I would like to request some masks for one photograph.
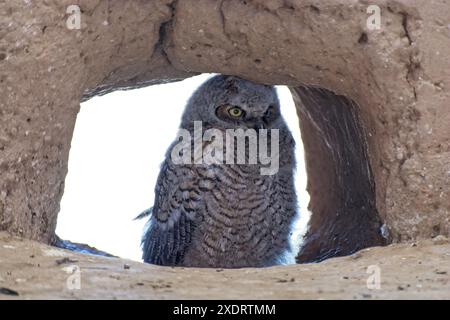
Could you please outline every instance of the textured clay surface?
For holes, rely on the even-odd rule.
[[[381,232],[381,221],[375,203],[375,189],[373,176],[368,159],[367,146],[364,132],[357,114],[356,105],[348,99],[323,89],[300,87],[296,87],[293,91],[299,113],[301,131],[305,150],[308,175],[308,189],[312,199],[309,208],[313,212],[302,247],[297,257],[297,262],[317,262],[331,257],[347,255],[355,252],[360,249],[373,246],[384,245],[386,241]]]
[[[118,259],[89,256],[51,247],[35,242],[15,238],[0,232],[0,299],[178,299],[395,299],[450,299],[450,243],[447,238],[439,237],[433,240],[423,240],[414,245],[398,244],[386,247],[365,249],[351,256],[331,259],[319,264],[307,264],[255,269],[194,269],[161,267]],[[370,277],[379,272],[379,290]]]
[[[369,187],[368,209],[381,224],[388,242],[398,242],[450,234],[450,58],[450,0],[353,0],[244,0],[162,0],[146,1],[68,0],[44,0],[40,1],[0,1],[0,229],[25,237],[49,243],[53,240],[60,199],[62,195],[72,132],[81,100],[119,88],[130,88],[181,79],[200,72],[217,72],[235,75],[263,83],[289,85],[295,92],[299,86],[320,87],[351,99],[359,122],[356,143],[363,141],[369,173],[356,175],[372,179],[361,183]],[[336,196],[312,192],[311,208],[327,207],[332,209],[313,213],[318,226],[329,218],[348,213],[333,210]],[[309,190],[317,190],[325,181],[341,178],[343,166],[336,170],[325,167],[322,176],[309,182]],[[65,11],[74,1],[81,9],[81,29],[70,30],[66,25],[69,16]],[[367,30],[367,9],[372,3],[381,7],[381,29]],[[310,174],[315,175],[327,161],[313,162],[313,143],[306,143],[307,165]],[[311,236],[333,238],[333,234],[314,233],[312,229]],[[315,124],[304,118],[302,131]],[[348,179],[349,190],[355,190],[356,179]],[[337,123],[328,125],[329,130],[341,132]],[[325,249],[318,246],[312,255],[318,257]],[[338,230],[350,233],[344,224]],[[301,98],[297,105],[301,115]],[[317,139],[316,133],[311,133],[311,139]]]

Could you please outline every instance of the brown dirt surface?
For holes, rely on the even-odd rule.
[[[0,232],[0,299],[450,299],[450,241],[444,237],[412,243],[366,249],[348,257],[334,258],[318,264],[291,265],[257,269],[216,269],[174,268],[154,266],[117,258],[107,258],[80,254],[17,238]],[[380,290],[367,288],[367,279],[372,275],[367,273],[369,266],[378,266],[380,271]],[[67,283],[73,275],[74,265],[80,269],[80,289],[69,290]]]

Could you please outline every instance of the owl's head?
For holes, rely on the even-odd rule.
[[[281,118],[279,101],[274,87],[266,85],[258,84],[232,76],[220,75],[211,78],[201,85],[192,96],[189,101],[183,116],[182,123],[187,126],[194,121],[202,121],[208,126],[219,128],[251,128],[255,129],[272,128],[278,128],[280,125]]]

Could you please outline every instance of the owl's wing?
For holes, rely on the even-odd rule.
[[[155,189],[155,200],[148,226],[142,241],[144,262],[161,265],[176,265],[182,262],[185,253],[191,241],[191,238],[194,231],[194,215],[200,199],[200,193],[198,189],[197,178],[191,167],[180,165],[174,165],[169,159],[162,164]]]

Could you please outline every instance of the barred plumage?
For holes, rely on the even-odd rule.
[[[193,134],[194,121],[202,121],[204,131],[213,128],[223,131],[234,128],[279,129],[279,152],[280,156],[278,172],[271,175],[261,175],[262,164],[259,160],[257,164],[228,164],[224,163],[204,164],[175,164],[171,156],[178,139],[169,147],[159,175],[155,190],[155,200],[150,217],[149,226],[143,236],[143,258],[145,262],[162,265],[229,268],[270,266],[278,263],[289,249],[289,235],[297,206],[293,176],[295,164],[294,153],[294,141],[281,115],[277,95],[273,87],[253,83],[236,77],[219,75],[210,79],[197,89],[187,104],[180,127]],[[246,141],[246,160],[248,160],[249,141]],[[203,142],[205,146],[212,142]]]

